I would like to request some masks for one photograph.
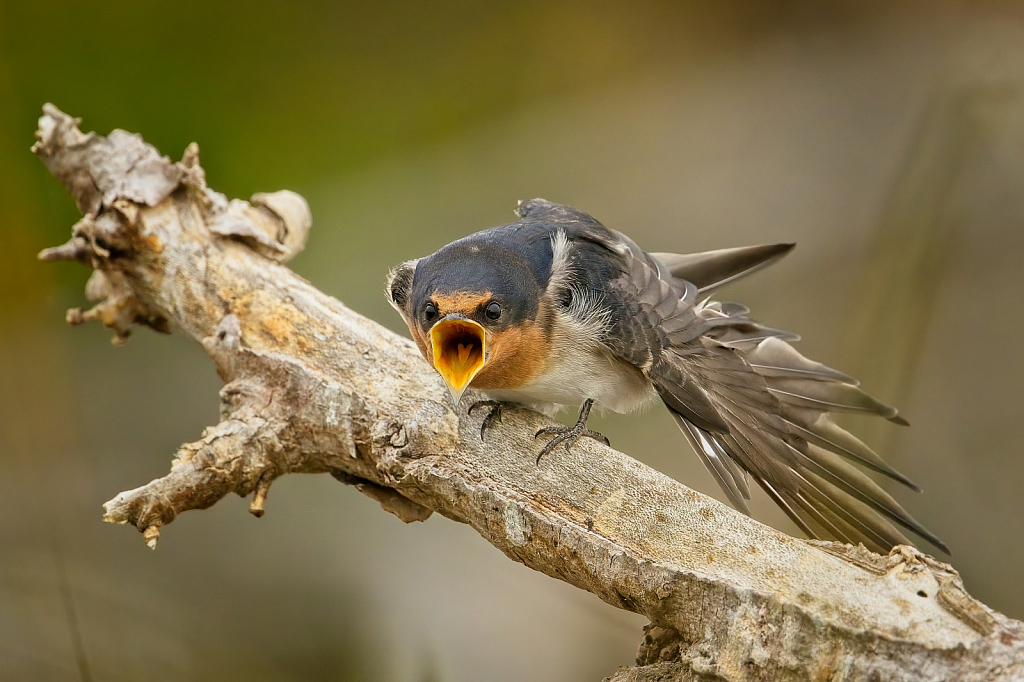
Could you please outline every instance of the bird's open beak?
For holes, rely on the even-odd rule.
[[[430,330],[435,368],[444,380],[456,406],[469,384],[485,363],[485,332],[482,326],[469,319],[448,317],[436,323]]]

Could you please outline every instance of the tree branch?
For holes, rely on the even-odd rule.
[[[255,495],[249,511],[261,517],[272,480],[287,473],[329,473],[377,500],[404,521],[423,520],[433,511],[470,525],[511,559],[590,592],[617,607],[644,614],[653,622],[634,668],[620,670],[612,680],[1020,679],[1024,674],[1024,626],[971,599],[953,568],[905,546],[881,557],[860,547],[796,540],[748,518],[608,447],[584,439],[569,452],[560,447],[537,466],[534,433],[549,421],[528,409],[506,411],[503,422],[481,441],[478,418],[453,411],[441,382],[419,356],[411,342],[356,314],[282,265],[303,247],[311,221],[303,198],[285,191],[232,202],[206,186],[195,145],[175,164],[134,135],[116,130],[107,137],[79,133],[76,120],[47,104],[33,148],[85,213],[67,244],[40,253],[43,260],[77,260],[95,268],[86,293],[99,303],[89,311],[69,311],[68,321],[100,320],[123,342],[137,323],[165,332],[173,326],[203,345],[223,380],[221,422],[179,450],[167,475],[106,502],[106,521],[134,524],[154,548],[162,528],[184,511],[209,507],[229,493]]]

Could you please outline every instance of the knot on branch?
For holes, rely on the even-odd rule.
[[[927,572],[934,579],[937,589],[931,594],[922,589],[917,594],[921,597],[933,596],[942,607],[983,636],[991,635],[997,630],[1003,617],[969,595],[965,590],[961,576],[950,564],[942,562],[909,546],[897,546],[891,550],[888,556],[891,571],[913,573]]]
[[[960,574],[950,564],[942,562],[908,545],[895,546],[886,556],[873,553],[861,544],[855,546],[843,543],[806,540],[810,543],[831,554],[874,574],[910,584],[918,598],[936,600],[941,607],[980,634],[986,636],[992,634],[1000,624],[999,615],[966,593]]]
[[[115,266],[112,259],[130,250],[129,237],[124,228],[125,223],[132,224],[139,219],[135,204],[119,199],[113,205],[114,210],[95,216],[87,215],[74,226],[72,239],[64,245],[44,250],[38,256],[43,261],[75,260],[96,268],[85,286],[87,300],[98,302],[94,308],[84,311],[77,307],[68,310],[66,318],[70,325],[79,325],[92,320],[97,320],[114,331],[113,343],[120,345],[127,341],[132,326],[142,324],[162,333],[170,333],[169,321],[159,309],[138,295],[122,271]]]
[[[370,481],[342,472],[336,471],[331,474],[338,481],[355,487],[357,491],[378,502],[383,510],[393,514],[405,523],[410,523],[416,521],[424,521],[431,516],[432,510],[408,499],[393,489],[378,485]]]
[[[115,211],[107,212],[95,217],[87,215],[74,226],[72,239],[63,245],[43,250],[38,256],[43,261],[75,260],[96,268],[87,283],[85,291],[87,299],[99,303],[91,309],[84,311],[79,308],[68,309],[66,319],[70,325],[78,325],[96,319],[115,332],[113,343],[120,345],[127,341],[132,326],[142,324],[162,333],[170,333],[169,321],[159,309],[138,296],[122,271],[113,264],[112,259],[129,250],[128,237],[123,228],[125,221],[131,223],[139,218],[135,205],[119,199],[114,204]]]
[[[38,254],[39,259],[45,261],[73,260],[94,268],[113,268],[111,257],[124,255],[131,247],[122,223],[122,216],[130,216],[129,224],[134,224],[132,220],[137,219],[138,213],[133,204],[120,200],[116,204],[117,211],[107,212],[97,215],[86,215],[72,227],[72,238],[65,244],[55,247],[45,249]]]
[[[215,334],[205,337],[202,341],[202,345],[214,363],[219,376],[225,382],[232,382],[237,375],[235,358],[241,347],[241,327],[238,318],[232,314],[224,316],[219,324]],[[225,398],[224,390],[221,391],[222,405]]]
[[[675,629],[666,628],[650,623],[644,627],[644,638],[637,652],[636,659],[636,665],[643,666],[666,662],[679,661],[681,656],[681,648],[686,645],[681,636]]]

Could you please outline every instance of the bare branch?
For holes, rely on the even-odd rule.
[[[971,599],[952,568],[909,548],[897,548],[888,558],[845,545],[800,541],[766,527],[608,447],[588,441],[554,451],[538,467],[533,433],[550,422],[528,409],[507,411],[503,424],[481,440],[479,418],[452,411],[442,384],[407,341],[353,312],[295,275],[282,264],[302,247],[311,222],[305,202],[292,192],[256,196],[251,203],[227,200],[207,187],[194,145],[174,164],[136,136],[116,130],[107,138],[77,131],[78,121],[47,105],[34,149],[86,213],[68,245],[45,251],[41,258],[79,260],[98,270],[88,292],[100,302],[90,312],[71,314],[72,321],[100,320],[122,341],[134,323],[165,330],[170,323],[204,346],[223,380],[221,422],[178,451],[169,473],[106,503],[107,521],[133,524],[154,547],[161,529],[186,510],[207,508],[229,493],[255,496],[249,511],[260,517],[273,479],[288,473],[329,473],[377,500],[404,521],[423,520],[433,511],[470,525],[511,559],[593,593],[614,606],[644,614],[654,623],[634,668],[621,670],[613,679],[821,680],[1009,680],[1024,677],[1024,626]]]

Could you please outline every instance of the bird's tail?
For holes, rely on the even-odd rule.
[[[710,303],[700,307],[700,314],[715,326],[702,340],[705,350],[679,358],[711,402],[727,429],[699,425],[673,409],[674,418],[709,471],[738,509],[747,513],[748,475],[811,537],[863,543],[874,551],[886,552],[896,544],[912,544],[892,523],[906,527],[948,553],[945,544],[921,525],[879,485],[850,462],[877,471],[917,491],[918,487],[850,433],[839,427],[829,416],[833,411],[878,415],[898,424],[906,424],[894,408],[882,404],[861,390],[853,378],[802,356],[785,340],[794,336],[760,326],[745,316],[748,310],[736,304]]]

